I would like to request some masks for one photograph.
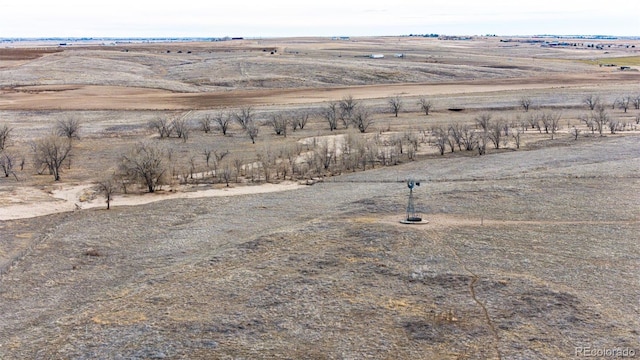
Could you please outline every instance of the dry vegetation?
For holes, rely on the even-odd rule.
[[[638,349],[638,272],[640,263],[638,193],[640,103],[639,72],[599,66],[593,60],[628,62],[636,56],[635,47],[610,50],[541,48],[539,44],[503,43],[494,38],[457,41],[416,38],[363,38],[346,42],[321,39],[282,39],[209,43],[135,44],[57,49],[0,49],[0,171],[0,288],[0,358],[452,358],[553,359],[575,356],[575,346]],[[196,199],[175,199],[135,206],[120,206],[162,195],[249,188],[265,183],[316,184],[282,192]],[[421,179],[417,202],[428,225],[400,226],[407,194],[405,178]],[[111,209],[94,207],[107,196]],[[385,59],[368,59],[372,53],[385,53]]]

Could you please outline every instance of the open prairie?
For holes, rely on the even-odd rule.
[[[553,359],[579,357],[594,351],[640,352],[640,177],[640,81],[638,41],[606,40],[566,40],[576,44],[549,47],[531,39],[477,38],[458,40],[412,37],[338,39],[308,38],[241,40],[205,43],[119,43],[107,46],[70,43],[63,47],[22,43],[0,49],[0,125],[10,129],[0,165],[14,164],[0,183],[0,359],[48,358],[59,359],[247,359],[251,358],[376,359]],[[69,138],[71,153],[61,164],[59,182],[36,160],[40,143],[69,119],[79,123],[79,136]],[[137,147],[158,148],[163,171],[152,194],[123,165]],[[409,178],[421,182],[414,190],[416,208],[424,224],[405,225]],[[358,105],[356,115],[336,115],[337,128],[330,131],[328,111],[334,102],[338,109],[349,99]],[[106,210],[104,193],[94,186],[107,178],[115,184],[111,210]],[[256,128],[252,139],[238,120],[249,110]],[[160,136],[159,120],[176,125],[169,136]],[[225,134],[216,126],[219,119],[230,119]],[[394,101],[401,104],[397,115],[389,110]],[[187,127],[182,137],[175,131],[181,123]],[[286,129],[275,134],[282,118]]]

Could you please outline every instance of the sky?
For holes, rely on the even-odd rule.
[[[560,0],[511,1],[499,0],[473,1],[451,0],[388,0],[352,1],[342,0],[302,1],[286,0],[252,1],[232,0],[223,2],[207,0],[154,1],[142,0],[105,0],[101,1],[73,0],[1,0],[0,13],[0,38],[25,37],[225,37],[354,36],[384,36],[433,33],[452,35],[536,35],[543,34],[640,36],[640,0],[599,1],[587,0],[580,2]]]

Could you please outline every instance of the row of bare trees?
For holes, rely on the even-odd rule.
[[[175,156],[170,145],[156,142],[144,142],[136,145],[120,158],[115,174],[111,178],[99,182],[97,188],[109,201],[118,188],[125,192],[129,191],[131,186],[139,186],[152,193],[164,185],[177,181],[182,183],[197,182],[229,183],[244,178],[248,181],[265,181],[308,178],[350,171],[364,170],[378,166],[390,166],[415,159],[421,140],[415,131],[409,131],[389,136],[382,136],[378,133],[365,136],[358,132],[352,131],[338,137],[324,137],[314,138],[307,146],[299,143],[282,145],[276,148],[266,146],[258,151],[254,160],[231,156],[229,151],[204,148],[198,161],[196,155],[188,156]]]
[[[640,110],[640,94],[634,96],[630,95],[623,96],[612,101],[611,104],[611,108],[614,109],[617,107],[621,109],[626,113],[628,109],[630,109],[632,105],[635,110]],[[591,111],[596,111],[598,107],[606,107],[606,104],[602,101],[600,97],[596,95],[590,94],[583,99],[583,103],[586,104]]]
[[[311,118],[318,117],[324,118],[328,123],[330,131],[337,130],[340,124],[345,130],[353,126],[363,134],[374,124],[373,113],[370,107],[350,96],[346,96],[339,101],[332,101],[319,111],[306,110],[285,112],[274,112],[266,115],[266,120],[258,121],[255,110],[249,106],[241,108],[235,111],[222,111],[215,115],[207,114],[197,120],[197,127],[205,133],[210,133],[215,127],[225,136],[227,135],[232,123],[238,124],[240,128],[249,138],[254,145],[261,125],[271,127],[276,135],[287,136],[288,130],[295,131],[304,129]],[[160,139],[165,139],[175,137],[187,142],[190,132],[196,127],[191,125],[187,119],[190,112],[183,115],[161,116],[149,122],[147,126],[157,132]],[[404,108],[404,103],[401,97],[396,96],[388,100],[391,110],[397,118],[399,112]],[[427,116],[433,107],[433,102],[422,96],[417,103],[423,113]]]

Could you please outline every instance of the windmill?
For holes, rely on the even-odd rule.
[[[402,223],[418,223],[422,221],[422,219],[415,211],[413,192],[414,187],[420,186],[420,182],[417,182],[412,179],[407,179],[407,185],[409,189],[409,195],[406,214],[406,218]]]

